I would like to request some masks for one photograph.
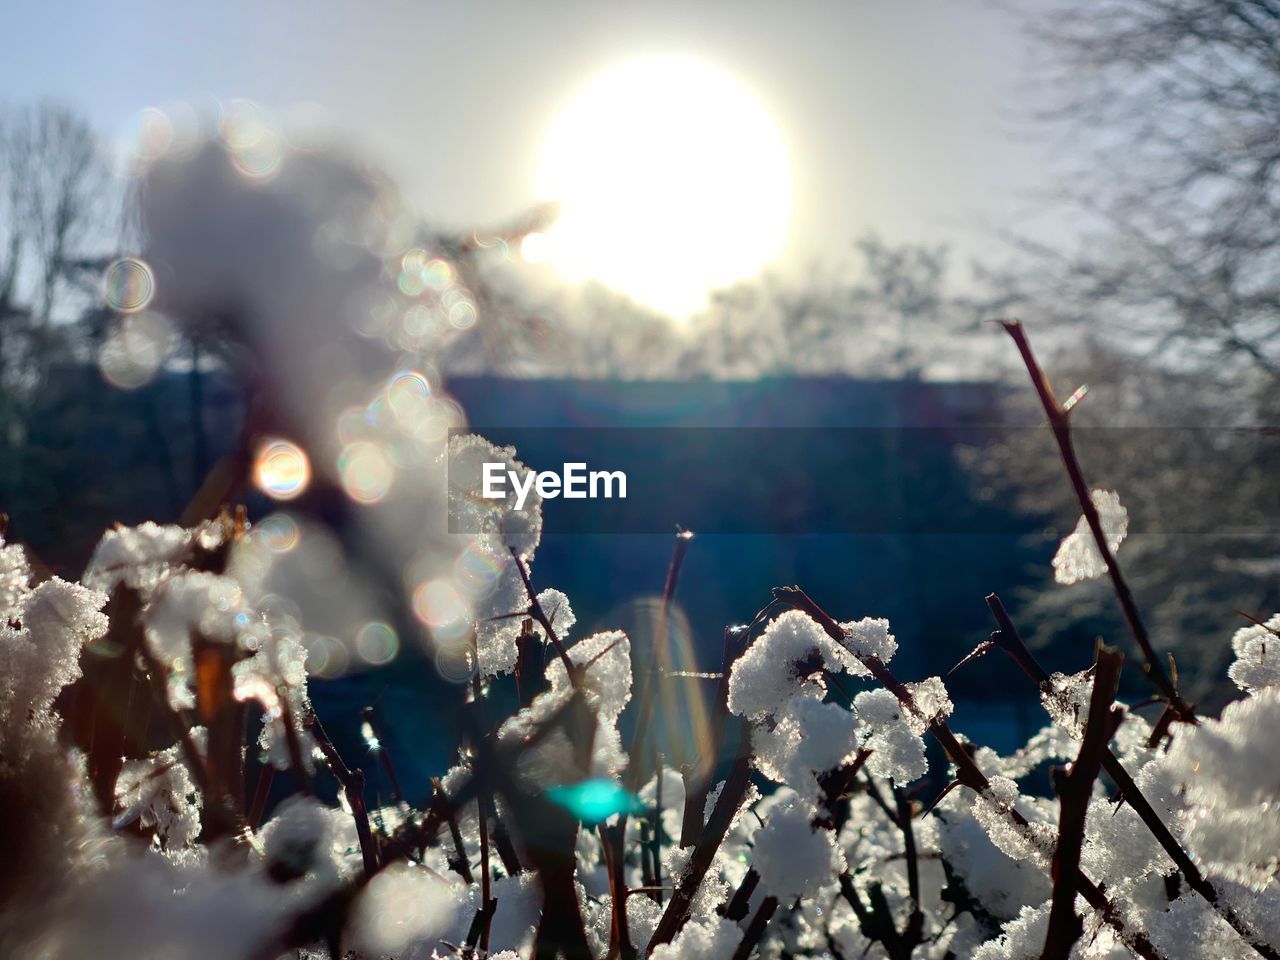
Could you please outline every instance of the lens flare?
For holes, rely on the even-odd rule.
[[[133,313],[145,309],[155,294],[155,280],[153,271],[145,261],[135,258],[122,258],[110,263],[105,274],[105,299],[111,308],[120,312]]]
[[[311,471],[308,457],[302,448],[286,439],[270,438],[260,442],[253,473],[255,485],[268,496],[279,501],[291,500],[302,494],[310,483]]]
[[[384,665],[394,660],[399,651],[399,638],[394,629],[384,622],[372,621],[364,625],[356,636],[355,651],[364,662],[376,666]]]
[[[372,504],[380,502],[387,494],[395,478],[395,467],[380,445],[367,441],[357,441],[346,446],[338,458],[338,467],[341,483],[348,496],[359,503]]]
[[[300,541],[300,531],[297,521],[288,513],[278,512],[270,515],[254,525],[253,532],[272,553],[277,555],[290,553],[295,549]]]
[[[413,596],[413,609],[418,618],[429,627],[438,628],[449,626],[466,621],[470,614],[470,607],[452,579],[439,578],[424,582],[415,589]]]
[[[128,390],[140,388],[150,382],[156,375],[172,350],[174,335],[172,324],[161,314],[149,311],[141,313],[127,314],[119,319],[101,345],[98,352],[98,365],[103,377],[115,387]]]

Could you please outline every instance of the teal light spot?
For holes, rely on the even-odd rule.
[[[641,812],[643,807],[639,800],[614,780],[603,778],[596,778],[569,785],[558,786],[548,789],[547,796],[570,812],[574,817],[588,824],[594,824],[602,822],[615,814]]]

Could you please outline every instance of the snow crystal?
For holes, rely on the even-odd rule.
[[[577,667],[585,667],[581,681],[586,700],[603,718],[616,719],[630,701],[632,684],[631,645],[623,631],[609,631],[596,634],[569,647],[567,651],[570,661]],[[567,693],[571,687],[564,663],[556,655],[547,666],[546,677],[554,693]]]
[[[143,615],[147,638],[156,657],[169,668],[169,693],[174,706],[188,706],[192,701],[188,685],[193,671],[192,642],[197,634],[207,640],[226,643],[237,641],[250,623],[250,609],[245,602],[240,585],[233,578],[205,572],[185,572],[171,575],[157,587]]]
[[[60,691],[80,676],[80,654],[85,645],[105,634],[109,623],[101,610],[107,599],[104,594],[55,578],[41,584],[24,596],[20,611],[21,629],[6,626],[0,627],[0,741],[23,730],[28,719],[37,724],[49,723],[52,706]]]
[[[1236,685],[1246,692],[1256,692],[1264,688],[1280,685],[1280,614],[1276,614],[1263,624],[1253,624],[1239,629],[1232,638],[1232,646],[1236,659],[1229,668],[1228,675]]]
[[[802,611],[789,610],[774,619],[755,642],[734,664],[729,681],[728,703],[731,713],[753,719],[779,712],[799,691],[820,696],[824,688],[817,674],[802,677],[796,666],[815,659],[818,667],[841,670],[847,661],[824,630]]]
[[[196,840],[201,828],[200,810],[201,796],[180,753],[180,747],[176,745],[152,757],[126,762],[120,772],[116,786],[116,803],[124,812],[115,821],[116,828],[137,819],[143,827],[153,832],[161,848],[173,850],[188,846]]]
[[[812,822],[816,815],[814,808],[793,795],[772,808],[764,825],[755,835],[752,856],[752,865],[760,875],[763,887],[770,894],[784,900],[813,893],[823,886],[832,883],[845,866],[843,853],[834,844],[829,830],[813,828]]]
[[[18,615],[21,606],[29,592],[30,568],[23,548],[19,545],[4,544],[0,549],[0,624],[14,620]],[[0,538],[0,545],[4,540]]]
[[[941,678],[934,676],[918,682],[906,684],[917,712],[906,711],[904,718],[914,733],[922,736],[931,723],[937,720],[945,720],[953,712],[953,704]]]
[[[938,816],[934,818],[940,825],[938,841],[942,854],[973,897],[995,916],[1003,920],[1012,919],[1022,907],[1038,905],[1051,894],[1049,878],[1035,863],[1011,858],[994,845],[987,832],[974,816],[973,805],[962,796],[966,791],[956,789],[939,805]]]
[[[839,766],[851,756],[855,749],[854,732],[858,724],[857,717],[842,706],[805,697],[795,697],[789,702],[771,727],[764,724],[756,725],[752,735],[752,744],[761,772],[776,782],[787,785],[800,794],[816,801],[818,784],[815,776]]]
[[[1053,824],[1037,820],[1019,807],[1020,795],[1017,783],[1009,778],[994,776],[989,779],[988,789],[974,795],[973,813],[995,846],[1008,856],[1017,860],[1028,860],[1042,864],[1046,864],[1056,843],[1056,830]],[[1029,822],[1024,827],[1015,822],[1012,813],[1017,808]]]
[[[469,569],[488,571],[481,577],[465,578],[462,584],[472,605],[477,649],[477,667],[481,677],[513,672],[517,658],[516,642],[523,618],[510,616],[529,608],[526,590],[512,553],[513,549],[524,564],[531,563],[542,532],[542,500],[532,488],[522,508],[516,509],[516,496],[510,483],[503,484],[505,499],[483,498],[483,463],[502,463],[504,469],[525,477],[530,469],[517,459],[514,447],[499,447],[478,435],[451,436],[448,448],[449,530],[473,535],[459,560]],[[565,600],[563,616],[568,615],[566,627],[572,624],[572,612]],[[556,628],[555,614],[544,607]],[[546,593],[549,602],[558,599]]]
[[[122,584],[147,595],[180,563],[187,553],[192,540],[192,533],[178,525],[161,525],[148,521],[134,527],[120,527],[107,531],[97,545],[82,578],[85,585],[110,593],[117,585]]]
[[[549,619],[558,639],[565,641],[570,630],[576,622],[576,617],[566,595],[558,590],[549,588],[537,593],[538,604]]]
[[[1280,766],[1274,746],[1275,731],[1280,730],[1280,690],[1266,687],[1245,700],[1227,705],[1219,720],[1208,719],[1195,726],[1180,726],[1165,757],[1155,763],[1164,767],[1164,777],[1183,801],[1177,815],[1192,855],[1212,871],[1261,890],[1280,867],[1280,819],[1275,812],[1280,801]],[[1148,768],[1143,781],[1153,776]]]
[[[1044,708],[1054,722],[1074,740],[1079,741],[1083,736],[1083,728],[1086,720],[1093,687],[1093,675],[1092,668],[1078,673],[1070,675],[1055,672],[1041,690],[1041,700]]]
[[[854,708],[862,724],[862,747],[871,751],[866,763],[866,769],[872,774],[891,778],[901,784],[909,783],[927,772],[924,743],[916,729],[923,731],[923,726],[917,718],[908,718],[906,710],[890,691],[882,689],[860,692],[854,699]]]
[[[1081,516],[1073,532],[1063,539],[1052,560],[1056,581],[1064,585],[1095,578],[1107,572],[1104,560],[1085,517]],[[1109,549],[1114,553],[1127,536],[1129,519],[1127,509],[1121,504],[1117,492],[1098,489],[1091,492],[1091,499],[1097,511]]]
[[[885,664],[890,662],[897,650],[897,641],[889,629],[889,620],[876,618],[865,618],[861,620],[840,624],[844,637],[844,645],[858,658],[874,658]],[[866,668],[859,663],[850,671],[861,675],[866,675]]]
[[[1038,960],[1044,950],[1048,927],[1050,904],[1046,903],[1036,908],[1024,907],[1017,918],[1005,925],[1002,935],[997,939],[982,945],[973,955],[973,960]]]
[[[651,960],[729,960],[742,939],[742,932],[736,924],[714,914],[692,918],[671,942],[657,947],[650,956]]]
[[[264,859],[277,875],[307,877],[324,889],[330,889],[356,874],[360,866],[358,838],[350,812],[327,806],[310,797],[295,794],[280,804],[272,818],[261,830]]]

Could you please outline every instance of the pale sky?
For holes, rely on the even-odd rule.
[[[786,276],[818,258],[834,263],[844,257],[850,240],[870,230],[892,241],[952,242],[961,258],[1000,254],[995,228],[1027,226],[1032,194],[1055,187],[1041,147],[1025,138],[1033,53],[1010,14],[976,0],[903,0],[876,2],[529,2],[427,3],[225,2],[203,5],[119,2],[11,5],[5,16],[5,57],[0,60],[0,95],[11,104],[51,96],[79,105],[107,135],[124,135],[141,108],[181,100],[208,107],[217,98],[247,97],[278,113],[305,102],[320,105],[333,127],[395,177],[416,211],[450,225],[483,224],[519,212],[534,199],[533,180],[541,143],[557,114],[592,77],[629,57],[675,53],[697,58],[733,76],[774,116],[791,155],[795,196],[791,229],[776,265]]]

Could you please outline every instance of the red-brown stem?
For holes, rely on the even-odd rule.
[[[364,777],[362,770],[348,768],[326,733],[319,719],[314,713],[309,713],[304,724],[312,735],[338,781],[342,787],[354,819],[361,850],[365,877],[371,877],[377,872],[379,863],[377,847],[370,827],[367,808],[363,793]]]
[[[1200,870],[1152,806],[1114,752],[1108,747],[1102,755],[1102,767],[1118,788],[1121,796],[1131,807],[1180,871],[1191,889],[1204,899],[1255,951],[1268,960],[1280,960],[1280,952],[1268,943],[1222,899],[1215,886]],[[994,592],[985,599],[999,627],[992,635],[992,642],[1012,658],[1027,675],[1049,696],[1056,695],[1051,677],[1038,661],[1022,639],[1000,598]],[[1161,717],[1165,728],[1174,715],[1167,706]]]
[[[1059,798],[1059,823],[1058,838],[1052,860],[1053,891],[1048,926],[1042,960],[1068,960],[1072,948],[1083,932],[1083,922],[1075,911],[1080,865],[1088,807],[1107,746],[1123,718],[1123,708],[1112,707],[1124,658],[1116,651],[1100,645],[1095,663],[1095,673],[1080,751],[1069,772],[1055,771],[1055,781]]]
[[[1177,713],[1178,719],[1195,723],[1194,709],[1183,700],[1154,649],[1130,588],[1109,544],[1072,442],[1069,411],[1059,403],[1045,374],[1033,352],[1024,328],[1020,321],[1002,321],[1002,325],[1017,346],[1042,405],[1058,446],[1064,466],[1081,510],[1104,562],[1127,624],[1142,654],[1144,673]]]
[[[626,903],[629,892],[626,885],[623,834],[626,825],[607,826],[600,823],[598,830],[602,844],[609,884],[612,910],[610,940],[608,952],[609,957],[619,957],[623,960],[635,960],[637,953],[630,937],[626,908]]]
[[[378,746],[377,754],[379,760],[382,764],[392,790],[393,800],[399,805],[403,805],[407,802],[404,793],[401,787],[385,733],[376,709],[371,705],[364,708],[361,713],[363,721],[367,723],[377,740]]]
[[[260,826],[265,810],[274,776],[275,768],[269,761],[260,766],[259,773],[255,786],[254,794],[250,806],[248,816],[248,825],[255,830]]]
[[[749,868],[742,880],[728,902],[721,907],[720,911],[725,918],[736,922],[746,918],[749,908],[750,899],[759,884],[760,876],[754,868]]]
[[[689,866],[677,885],[656,927],[647,949],[650,954],[658,945],[670,942],[685,924],[694,897],[730,827],[750,783],[750,757],[749,746],[745,744],[728,776],[706,825],[691,856]]]
[[[979,793],[989,792],[990,783],[941,717],[927,717],[919,709],[907,687],[894,676],[878,658],[854,654],[871,675],[895,696],[906,711],[926,724],[955,766],[957,781]],[[1147,960],[1162,960],[1162,955],[1142,931],[1129,931],[1115,904],[1081,872],[1077,880],[1080,892],[1094,909],[1098,910],[1129,947]],[[842,644],[845,638],[838,623],[798,587],[778,587],[773,590],[775,598],[806,613],[820,625],[831,638]],[[1029,823],[1016,808],[1007,812],[1011,822],[1021,831],[1028,831]]]
[[[579,674],[568,654],[565,646],[553,628],[550,619],[543,610],[532,585],[529,574],[516,549],[511,547],[511,555],[522,581],[529,604],[528,614],[536,620],[544,629],[548,639],[555,649],[565,668],[572,685],[577,686],[580,681]]]
[[[778,907],[778,898],[771,896],[764,898],[744,933],[743,938],[733,955],[732,960],[748,960],[752,953],[762,940],[768,924]]]

